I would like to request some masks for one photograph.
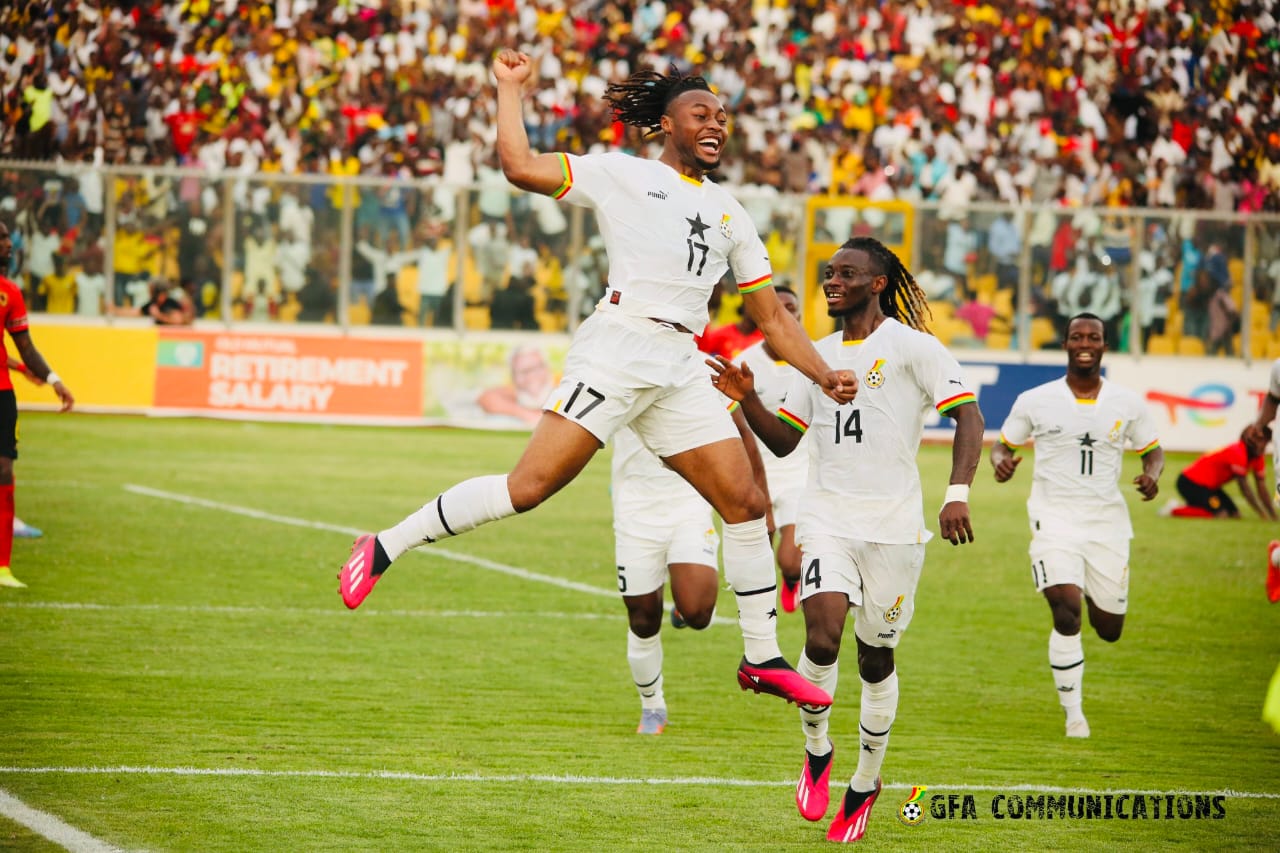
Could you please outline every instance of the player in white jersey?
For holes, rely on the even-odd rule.
[[[941,535],[956,545],[974,540],[966,499],[982,452],[983,417],[955,359],[925,328],[926,297],[896,256],[874,238],[858,237],[844,243],[823,271],[829,314],[842,318],[842,329],[816,344],[828,362],[852,369],[862,382],[856,400],[842,405],[824,398],[806,378],[796,377],[777,413],[766,408],[754,392],[751,371],[718,359],[716,385],[732,399],[740,399],[749,425],[773,452],[785,456],[806,434],[810,443],[810,469],[797,520],[797,538],[804,555],[801,594],[807,637],[797,671],[835,695],[841,639],[849,611],[853,611],[861,687],[858,764],[827,834],[828,840],[844,842],[860,840],[881,787],[880,770],[899,699],[894,650],[913,617],[915,593],[930,532],[925,525],[917,457],[926,415],[931,408],[956,420],[951,475],[939,520]],[[796,791],[797,808],[807,820],[820,821],[827,811],[833,746],[827,732],[830,709],[800,706],[806,742],[804,765]]]
[[[646,448],[630,427],[615,433],[611,477],[617,581],[628,615],[627,660],[642,704],[638,734],[661,735],[668,721],[663,674],[663,649],[659,635],[664,613],[664,586],[669,579],[674,604],[673,625],[701,630],[711,624],[719,591],[717,570],[719,539],[714,523],[712,508],[696,490]],[[745,419],[735,412],[734,421],[744,441],[751,441],[748,450],[756,480],[763,482],[763,464]]]
[[[628,613],[627,659],[641,702],[640,734],[661,734],[668,721],[663,674],[663,652],[660,633],[663,616],[664,585],[670,579],[673,601],[685,625],[699,630],[710,624],[716,600],[719,540],[711,506],[684,480],[649,451],[631,429],[625,427],[614,434],[611,487],[618,587]]]
[[[1010,480],[1022,458],[1014,450],[1031,439],[1036,447],[1032,486],[1027,505],[1032,535],[1030,554],[1033,582],[1049,604],[1054,625],[1049,638],[1049,661],[1059,699],[1065,713],[1067,737],[1089,737],[1090,730],[1082,709],[1084,657],[1081,635],[1082,599],[1088,603],[1089,621],[1100,638],[1110,643],[1120,639],[1127,607],[1130,539],[1134,536],[1127,507],[1119,485],[1125,447],[1135,448],[1142,458],[1142,472],[1132,481],[1145,502],[1155,498],[1165,457],[1145,401],[1137,394],[1103,379],[1100,368],[1106,345],[1104,323],[1094,314],[1082,313],[1068,321],[1064,343],[1067,356],[1066,377],[1027,390],[1018,396],[989,455],[998,483]]]
[[[767,477],[774,531],[776,559],[783,580],[778,594],[784,612],[795,612],[799,598],[801,554],[795,540],[795,524],[800,497],[807,477],[809,465],[807,443],[803,438],[795,451],[784,457],[777,457],[753,436],[759,447]],[[760,341],[743,350],[734,359],[753,374],[755,391],[765,408],[777,411],[794,377],[798,375],[788,362],[780,358],[767,341]],[[791,288],[777,285],[776,290],[784,306],[799,322],[800,318],[799,300]]]
[[[1267,429],[1275,421],[1280,402],[1280,358],[1272,363],[1269,374],[1268,391],[1262,402],[1259,413],[1254,422],[1247,427],[1242,438],[1262,445],[1268,440]],[[1280,602],[1280,540],[1272,540],[1267,547],[1266,589],[1269,601],[1273,603]],[[1273,443],[1275,467],[1277,473],[1276,498],[1280,502],[1280,439]]]
[[[619,122],[665,136],[661,157],[653,162],[619,153],[581,156],[532,152],[522,119],[522,90],[534,67],[528,55],[504,49],[492,63],[497,85],[497,151],[506,178],[519,189],[564,199],[594,209],[610,262],[608,289],[594,314],[579,327],[568,352],[561,384],[549,396],[524,452],[509,474],[473,478],[453,486],[393,527],[358,538],[339,575],[341,596],[348,608],[358,607],[395,558],[410,550],[537,506],[575,478],[615,431],[629,424],[648,447],[703,494],[722,517],[725,576],[735,593],[745,652],[737,673],[740,687],[822,706],[831,698],[798,675],[781,656],[776,637],[776,578],[766,524],[766,496],[752,478],[745,447],[707,378],[690,330],[704,328],[711,289],[727,271],[734,275],[748,311],[779,353],[836,399],[851,400],[858,386],[853,374],[831,370],[773,293],[768,256],[748,214],[728,193],[705,177],[718,167],[727,136],[728,115],[703,78],[644,71],[608,88],[605,96]]]

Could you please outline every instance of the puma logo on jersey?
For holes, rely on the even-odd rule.
[[[665,191],[648,191],[646,196],[653,198],[661,200],[666,200],[668,196]]]

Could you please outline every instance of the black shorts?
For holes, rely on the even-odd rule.
[[[1187,506],[1200,508],[1215,513],[1225,510],[1229,515],[1238,515],[1238,509],[1232,500],[1221,488],[1212,489],[1189,480],[1184,474],[1180,474],[1177,481],[1177,489]]]
[[[18,459],[17,444],[17,426],[18,412],[15,392],[11,389],[0,391],[0,457]]]

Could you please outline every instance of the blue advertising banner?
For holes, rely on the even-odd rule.
[[[976,361],[960,360],[965,376],[976,395],[986,423],[986,435],[990,438],[997,438],[1001,426],[1008,415],[1018,395],[1028,389],[1061,377],[1065,374],[1065,364],[1020,364],[989,361]],[[949,438],[954,429],[954,421],[950,418],[938,415],[935,410],[925,421],[925,438]]]

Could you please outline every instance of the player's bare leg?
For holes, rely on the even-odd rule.
[[[628,612],[629,626],[627,648],[628,663],[641,701],[642,714],[637,734],[660,735],[669,721],[664,692],[663,667],[663,650],[659,634],[664,614],[664,589],[642,595],[622,597]],[[687,626],[699,630],[706,628],[712,620],[718,591],[717,572],[714,566],[689,563],[675,563],[668,566],[673,600],[682,613],[687,613]]]
[[[665,458],[668,465],[692,484],[723,518],[722,540],[725,578],[734,591],[746,651],[738,673],[741,688],[778,695],[788,701],[814,705],[830,705],[829,695],[798,676],[782,657],[776,638],[777,584],[773,552],[765,523],[766,498],[753,481],[749,460],[741,439],[734,438],[715,442]]]
[[[1054,626],[1049,638],[1049,662],[1058,696],[1066,718],[1066,733],[1068,737],[1089,738],[1090,730],[1082,709],[1082,695],[1084,668],[1084,655],[1081,634],[1082,590],[1073,584],[1060,584],[1047,587],[1043,591],[1052,613]]]
[[[481,476],[464,481],[446,490],[396,525],[377,534],[358,538],[350,556],[339,575],[340,591],[347,606],[353,609],[362,602],[392,562],[408,550],[464,533],[483,524],[534,508],[573,480],[601,447],[599,440],[580,425],[555,413],[544,412],[535,428],[522,456],[509,474]]]

